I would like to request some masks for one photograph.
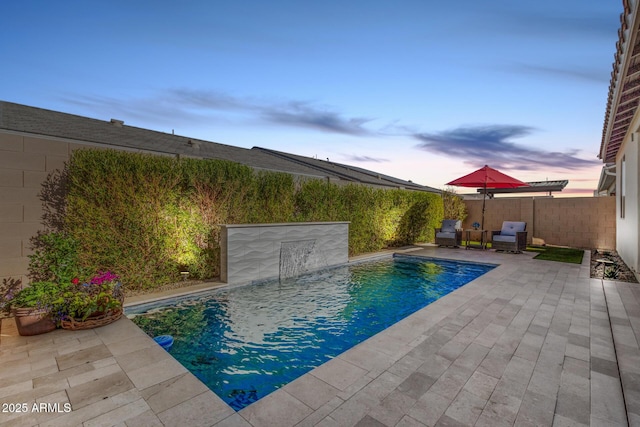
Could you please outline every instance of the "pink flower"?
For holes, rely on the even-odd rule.
[[[97,275],[90,280],[90,283],[96,285],[101,285],[104,283],[113,281],[117,281],[120,277],[114,273],[107,271],[106,272],[100,271]]]

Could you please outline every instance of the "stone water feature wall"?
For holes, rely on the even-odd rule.
[[[349,222],[315,222],[307,223],[222,225],[221,233],[221,280],[230,284],[240,284],[263,280],[292,277],[311,271],[348,262],[348,232]]]

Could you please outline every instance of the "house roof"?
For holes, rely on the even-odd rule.
[[[638,37],[640,30],[637,1],[632,3],[628,0],[623,0],[623,11],[620,16],[621,25],[618,34],[619,39],[617,43],[609,89],[603,129],[603,133],[599,156],[605,163],[613,162],[627,133],[640,102],[640,37]]]
[[[435,188],[424,186],[364,169],[337,163],[256,147],[249,149],[130,126],[119,120],[113,119],[106,121],[18,104],[0,101],[0,129],[77,141],[108,145],[115,148],[139,150],[149,152],[210,159],[218,159],[236,162],[258,169],[275,171],[320,178],[326,178],[388,188],[403,188],[421,191],[441,192]]]
[[[336,175],[344,179],[355,179],[362,183],[378,185],[390,184],[404,188],[418,190],[436,192],[441,192],[438,189],[421,185],[369,170],[349,165],[313,158],[257,147],[253,147],[253,150],[260,150],[266,153],[294,162],[303,164],[328,175]]]
[[[509,188],[490,188],[486,189],[487,194],[499,194],[522,193],[545,192],[562,191],[568,184],[569,180],[556,180],[554,181],[545,181],[527,182],[528,186],[527,187]],[[477,192],[482,193],[486,190],[478,188]]]
[[[610,195],[615,194],[616,190],[615,184],[616,182],[616,163],[607,163],[602,169],[598,184],[597,190],[596,191],[598,195]]]

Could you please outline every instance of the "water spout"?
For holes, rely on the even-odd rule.
[[[306,240],[287,242],[281,242],[280,261],[280,280],[297,276],[307,271],[318,263],[316,259],[314,262],[314,251],[316,239],[311,240]]]

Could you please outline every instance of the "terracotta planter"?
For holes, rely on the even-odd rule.
[[[19,335],[26,336],[38,335],[52,331],[56,329],[56,324],[49,316],[48,311],[29,308],[19,308],[14,310],[15,320]]]

